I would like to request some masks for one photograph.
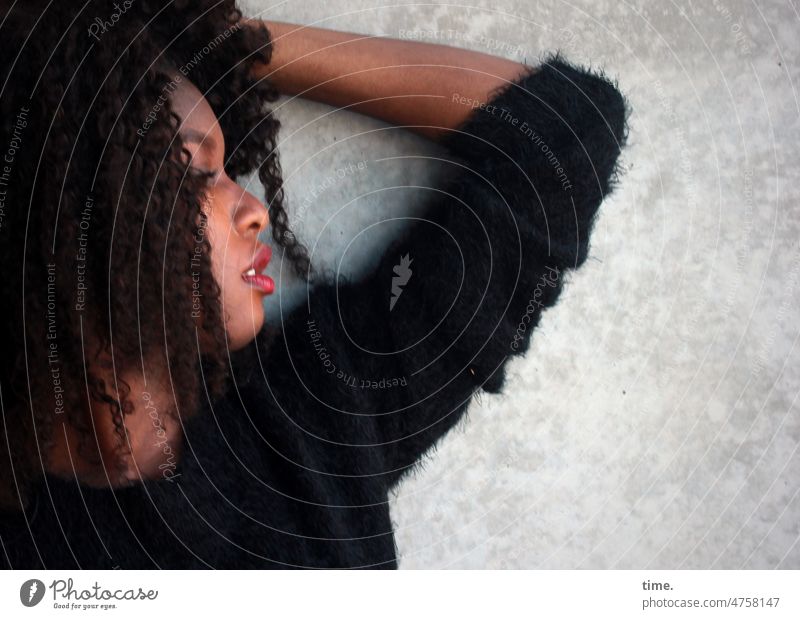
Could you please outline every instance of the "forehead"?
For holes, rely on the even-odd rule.
[[[186,137],[198,141],[204,140],[204,145],[209,146],[221,139],[222,135],[216,115],[206,99],[198,89],[185,76],[177,75],[172,78],[176,85],[171,94],[171,102],[173,110],[181,119],[180,133]]]

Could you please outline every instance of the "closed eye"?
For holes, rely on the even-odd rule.
[[[193,166],[190,166],[191,174],[196,177],[201,177],[205,178],[205,185],[209,186],[213,186],[217,181],[222,173],[222,170],[210,170],[197,167]]]

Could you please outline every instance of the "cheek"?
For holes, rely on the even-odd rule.
[[[207,218],[206,236],[211,246],[211,255],[212,271],[217,282],[221,286],[227,283],[226,279],[230,279],[229,266],[234,262],[229,245],[231,238],[230,220],[218,209],[211,209]]]
[[[228,216],[226,210],[221,208],[212,208],[208,211],[206,235],[211,247],[211,263],[213,276],[220,287],[222,307],[225,318],[225,328],[228,335],[228,345],[234,350],[242,347],[252,340],[263,324],[265,318],[261,297],[255,293],[241,279],[242,266],[249,257],[245,245],[240,241],[233,228],[233,223]]]
[[[242,280],[242,265],[246,263],[249,255],[245,247],[234,232],[230,219],[224,214],[218,214],[210,213],[208,218],[207,237],[211,245],[211,254],[212,272],[217,283],[221,289],[222,300],[229,314],[232,309],[237,308],[246,311],[254,298],[258,300],[251,290]],[[247,311],[248,316],[252,315],[253,311]]]

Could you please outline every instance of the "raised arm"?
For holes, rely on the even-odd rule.
[[[461,100],[454,100],[454,92],[477,105],[488,100],[494,90],[516,79],[529,68],[522,64],[489,54],[437,44],[380,37],[270,21],[264,21],[273,38],[273,53],[270,63],[256,65],[256,75],[272,80],[283,94],[300,96],[366,114],[409,129],[431,139],[440,139],[449,130],[455,129],[465,121],[472,108]]]
[[[449,155],[446,173],[439,184],[420,193],[427,206],[426,213],[385,251],[372,274],[358,284],[345,279],[316,285],[307,300],[283,321],[281,334],[264,353],[255,402],[267,392],[327,457],[318,466],[332,476],[381,475],[388,487],[396,483],[463,415],[477,390],[497,393],[504,387],[507,361],[529,350],[530,337],[544,310],[557,303],[569,270],[579,268],[586,260],[594,217],[603,198],[611,191],[619,154],[625,140],[627,107],[619,91],[604,77],[554,57],[494,91],[488,80],[476,90],[473,82],[448,82],[446,94],[437,79],[429,79],[433,93],[464,105],[465,113],[439,111],[443,142]],[[487,94],[488,99],[474,107],[454,97]],[[401,59],[383,56],[385,64],[401,64]],[[408,84],[407,89],[424,93],[423,88]],[[450,128],[454,118],[464,118],[460,125]]]

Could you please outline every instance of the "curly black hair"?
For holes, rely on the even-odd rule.
[[[0,259],[4,268],[0,313],[3,353],[0,363],[0,404],[3,418],[0,454],[0,502],[24,507],[28,485],[44,472],[44,455],[65,420],[80,431],[82,455],[98,463],[102,458],[93,436],[89,407],[107,409],[119,434],[119,455],[127,451],[122,417],[132,411],[130,388],[119,377],[147,357],[167,361],[174,400],[172,415],[191,416],[208,390],[215,397],[221,396],[230,375],[218,287],[211,273],[209,244],[203,233],[203,177],[188,168],[189,156],[178,134],[179,120],[170,105],[171,76],[165,67],[177,67],[205,96],[218,118],[226,140],[225,171],[233,178],[257,171],[265,190],[273,237],[302,279],[313,275],[307,251],[289,229],[277,150],[278,122],[266,105],[280,96],[273,82],[251,78],[253,63],[269,63],[272,53],[271,33],[259,22],[246,22],[233,0],[184,1],[50,2],[0,3],[0,104],[4,121],[0,141]],[[202,319],[193,321],[193,304],[202,299]],[[213,344],[200,354],[198,333]]]

